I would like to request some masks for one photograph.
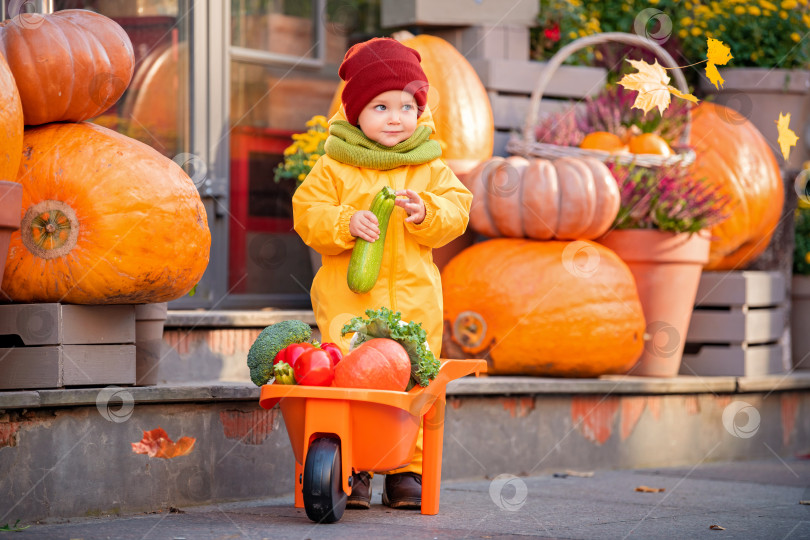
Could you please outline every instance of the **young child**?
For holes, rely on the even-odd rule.
[[[420,64],[420,53],[389,38],[375,38],[348,49],[338,73],[345,82],[341,109],[331,120],[324,154],[293,196],[294,227],[305,243],[322,255],[322,267],[315,276],[311,291],[312,306],[324,342],[347,343],[340,335],[341,328],[351,317],[364,315],[365,310],[385,307],[401,312],[403,320],[420,322],[427,333],[428,345],[437,357],[441,350],[443,308],[440,275],[430,252],[462,234],[467,226],[472,195],[441,160],[439,142],[429,139],[435,128],[427,104],[428,83]],[[380,275],[371,292],[357,295],[347,287],[347,268],[356,237],[373,243],[380,235],[377,218],[369,209],[373,199],[383,186],[391,186],[398,196],[388,227]],[[421,429],[413,461],[403,468],[388,472],[384,482],[383,503],[393,508],[419,508],[421,501]],[[348,507],[369,508],[371,492],[368,472],[355,473]]]

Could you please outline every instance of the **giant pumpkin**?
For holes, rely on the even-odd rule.
[[[487,358],[490,373],[574,377],[593,377],[605,374],[625,373],[634,365],[642,352],[645,322],[634,279],[626,264],[608,248],[588,241],[541,241],[500,238],[475,244],[454,257],[443,270],[444,319],[443,358]]]
[[[26,130],[18,179],[23,185],[23,221],[20,231],[13,233],[1,289],[13,302],[62,302],[82,304],[131,304],[166,302],[183,296],[198,282],[207,266],[211,239],[205,210],[194,183],[176,163],[144,144],[102,127],[87,123],[57,123]]]
[[[780,171],[776,159],[767,142],[754,125],[736,111],[721,105],[704,102],[693,110],[691,124],[691,143],[696,153],[694,174],[718,185],[731,197],[730,217],[711,229],[712,238],[710,257],[705,269],[714,270],[742,269],[762,253],[767,246],[779,222],[784,202],[784,190]]]
[[[134,68],[134,54],[132,44],[126,32],[113,20],[97,13],[85,10],[69,9],[46,15],[24,13],[0,23],[0,53],[5,54],[20,93],[26,125],[35,125],[59,121],[81,121],[95,117],[110,107],[121,97],[131,80]]]
[[[23,112],[19,94],[13,77],[4,56],[0,52],[0,105],[0,145],[0,181],[15,181],[22,154],[23,128]]]
[[[442,157],[456,174],[461,175],[468,172],[480,162],[492,156],[494,140],[494,124],[492,111],[488,95],[476,72],[467,60],[450,43],[436,36],[424,34],[401,40],[403,44],[416,50],[421,55],[421,65],[429,81],[428,103],[437,130],[433,138],[439,141],[442,147]],[[344,84],[341,80],[330,107],[330,117],[339,110]]]
[[[490,237],[525,237],[539,240],[558,239],[595,239],[606,233],[617,216],[621,195],[615,179],[605,164],[593,158],[560,158],[553,161],[515,157],[506,158],[494,157],[483,162],[464,178],[464,182],[474,195],[474,203],[470,213],[470,225],[478,232]]]

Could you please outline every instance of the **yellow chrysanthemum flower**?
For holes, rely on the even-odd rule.
[[[739,6],[735,6],[734,11],[735,14],[738,15],[742,15],[746,13],[746,11],[745,7],[741,6],[737,5]]]
[[[678,34],[680,38],[685,38],[689,35],[688,34],[687,30],[683,29],[682,29],[680,30],[679,30]]]
[[[771,2],[767,0],[759,0],[759,5],[765,10],[769,10],[774,11],[778,10],[778,7]]]
[[[748,13],[754,16],[758,16],[761,15],[761,10],[756,6],[749,6],[748,9]]]
[[[697,27],[692,27],[690,32],[692,36],[698,36],[702,34],[703,32],[703,30],[701,28]]]
[[[795,0],[783,0],[780,5],[783,10],[792,10],[798,7],[798,2]]]
[[[790,34],[790,36],[793,41],[798,43],[801,39],[800,33],[794,32]]]

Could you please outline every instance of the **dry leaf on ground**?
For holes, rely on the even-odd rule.
[[[725,528],[719,525],[713,524],[714,525],[710,525],[709,529],[714,530],[726,530]]]
[[[146,454],[150,457],[155,457],[169,459],[190,454],[197,439],[185,436],[180,438],[177,442],[173,442],[162,428],[159,427],[149,431],[144,431],[143,439],[140,442],[132,443],[133,452],[139,454]]]
[[[790,148],[796,145],[798,138],[794,132],[789,127],[791,113],[784,114],[780,113],[777,121],[778,141],[783,157],[786,162],[789,158]]]
[[[664,492],[666,488],[655,488],[647,486],[642,485],[635,488],[635,491],[639,492],[650,493]]]

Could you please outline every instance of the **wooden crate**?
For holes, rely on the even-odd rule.
[[[687,375],[722,376],[749,376],[781,373],[785,371],[782,339],[785,329],[787,314],[785,306],[786,288],[783,274],[775,271],[739,271],[735,272],[703,272],[698,290],[695,307],[690,322],[680,374]]]
[[[106,306],[82,306],[48,303],[0,305],[0,389],[59,388],[69,386],[87,386],[135,383],[136,352],[135,341],[135,307],[126,305]]]
[[[540,3],[535,0],[513,0],[507,3],[494,1],[468,0],[381,0],[381,25],[385,28],[403,27],[412,25],[437,27],[482,25],[491,23],[535,26]]]
[[[513,135],[522,133],[529,112],[530,98],[540,76],[546,66],[545,62],[525,60],[481,58],[472,58],[470,62],[487,90],[492,108],[495,127],[494,155],[507,156],[506,144]],[[603,89],[606,81],[606,71],[601,68],[578,66],[561,66],[554,74],[541,99],[539,111],[540,117],[577,106],[585,97],[596,94]]]

